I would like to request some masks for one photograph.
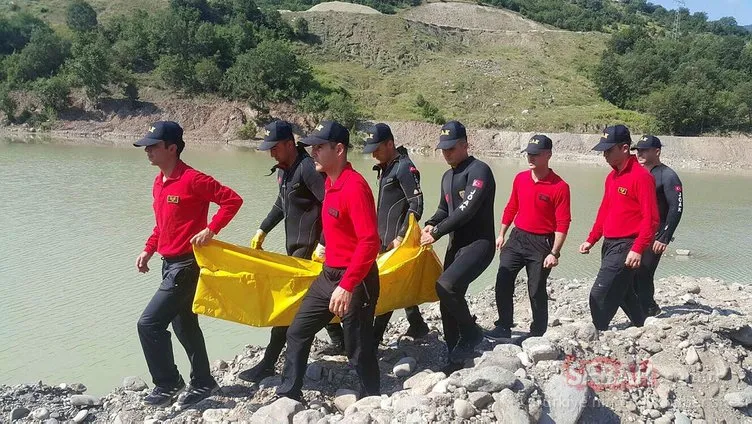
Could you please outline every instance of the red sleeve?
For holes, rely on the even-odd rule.
[[[512,224],[515,217],[519,209],[518,195],[519,173],[518,176],[514,178],[513,184],[512,191],[509,199],[505,207],[502,217],[501,224],[508,226]]]
[[[228,187],[222,185],[212,177],[201,173],[197,173],[192,180],[193,188],[197,195],[206,200],[215,203],[219,205],[219,209],[208,224],[208,227],[215,235],[228,224],[236,214],[243,203],[243,199],[234,191]]]
[[[570,198],[570,190],[568,184],[563,183],[559,193],[557,204],[555,206],[556,232],[567,234],[571,223]]]
[[[347,201],[348,215],[351,219],[357,240],[357,244],[347,268],[339,284],[344,289],[350,292],[363,281],[375,261],[380,249],[380,242],[374,198],[370,188],[363,179],[358,179],[357,183],[350,185],[346,195]]]
[[[158,244],[159,237],[160,231],[158,225],[155,225],[152,233],[146,241],[144,251],[148,252],[148,253],[152,254],[156,251]]]
[[[603,226],[607,211],[608,211],[609,195],[609,190],[610,174],[606,181],[604,187],[604,193],[601,204],[598,211],[596,218],[590,233],[586,241],[592,245],[593,245],[599,241],[603,234]]]
[[[638,178],[637,184],[638,190],[637,194],[640,206],[642,219],[641,218],[638,235],[635,240],[631,250],[640,254],[651,244],[655,237],[659,224],[659,215],[657,205],[657,201],[655,183],[653,176],[648,173],[643,173]]]

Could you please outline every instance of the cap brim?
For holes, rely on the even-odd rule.
[[[324,144],[331,142],[328,140],[312,136],[310,136],[302,139],[300,142],[305,145],[310,146]]]
[[[442,149],[440,150],[450,149],[454,147],[459,141],[461,139],[455,139],[451,140],[443,140],[439,142],[436,148],[436,150]]]
[[[543,152],[548,149],[546,149],[540,148],[535,145],[530,145],[521,151],[521,153],[525,153],[535,155],[539,154]]]
[[[257,146],[257,150],[264,151],[266,151],[271,149],[279,143],[281,141],[264,141]]]
[[[132,144],[136,147],[146,147],[151,146],[157,144],[163,140],[146,137]]]
[[[364,148],[363,149],[363,153],[372,153],[378,149],[381,144],[382,143],[373,143],[371,144],[365,144]]]
[[[605,151],[619,143],[611,143],[603,141],[600,141],[599,143],[592,148],[592,150],[597,151]]]

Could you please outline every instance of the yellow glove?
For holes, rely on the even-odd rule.
[[[252,239],[250,243],[250,247],[253,249],[262,250],[262,245],[265,238],[266,234],[263,230],[259,229],[258,229],[256,233]]]
[[[312,255],[311,260],[322,263],[326,262],[325,261],[325,248],[322,244],[318,244]]]

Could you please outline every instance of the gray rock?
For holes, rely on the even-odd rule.
[[[524,352],[519,352],[517,355],[518,358],[525,367],[529,367],[534,365],[534,364],[528,355]]]
[[[495,352],[484,352],[480,358],[478,358],[475,364],[475,368],[483,368],[491,366],[497,366],[510,371],[514,372],[518,369],[523,366],[522,362],[517,356],[518,351],[511,355],[504,351],[498,352],[494,351]]]
[[[505,389],[494,395],[495,402],[493,405],[493,412],[496,419],[499,423],[510,424],[531,424],[531,419],[527,412],[525,411],[513,392],[509,389]]]
[[[148,385],[140,377],[136,376],[124,377],[122,385],[125,390],[130,391],[141,391],[148,388]]]
[[[576,424],[585,408],[588,399],[589,391],[587,386],[582,386],[569,384],[564,376],[560,375],[556,375],[549,380],[543,387],[544,396],[549,407],[548,415],[553,422],[560,424]]]
[[[560,353],[558,348],[548,339],[541,337],[532,337],[523,341],[522,346],[523,350],[534,363],[545,360],[554,360],[558,359]]]
[[[393,416],[391,412],[383,409],[379,409],[371,412],[370,414],[371,418],[371,422],[377,424],[389,424],[392,422]]]
[[[410,393],[414,395],[424,395],[430,393],[434,386],[447,377],[443,372],[427,372],[425,373],[418,373],[406,380],[403,386],[406,389],[410,389]]]
[[[511,357],[516,357],[518,353],[522,352],[522,348],[520,346],[513,344],[499,344],[494,347],[493,352],[498,354],[502,354]]]
[[[395,400],[393,400],[393,408],[395,413],[406,412],[411,412],[419,408],[421,404],[427,401],[429,399],[423,395],[409,395],[407,396],[402,396]]]
[[[43,424],[59,424],[59,422],[57,419],[53,418],[49,418],[45,420],[44,419]]]
[[[336,391],[334,403],[337,408],[340,412],[344,412],[348,407],[356,402],[357,398],[358,392],[348,389],[340,389]]]
[[[685,361],[688,365],[692,365],[698,362],[699,361],[699,357],[697,352],[694,346],[690,346],[687,350],[686,354]]]
[[[73,421],[75,423],[79,423],[83,422],[86,418],[90,412],[86,409],[82,409],[74,416]]]
[[[294,415],[292,422],[294,424],[315,424],[325,416],[323,412],[318,410],[310,409],[301,411]]]
[[[691,424],[691,420],[688,416],[681,412],[676,412],[674,415],[674,423],[677,424]]]
[[[347,417],[357,412],[364,412],[368,413],[375,409],[380,408],[382,399],[380,396],[369,396],[358,400],[347,408],[344,412],[344,416]]]
[[[260,408],[252,415],[250,422],[252,424],[258,424],[274,422],[275,423],[292,423],[293,418],[296,414],[305,409],[301,402],[291,399],[283,397],[270,404]]]
[[[489,393],[485,392],[469,392],[468,395],[468,401],[471,402],[476,409],[481,410],[485,409],[486,407],[494,401],[493,397]]]
[[[338,423],[343,424],[370,424],[371,422],[370,413],[361,411],[353,413],[349,416],[346,416]]]
[[[575,339],[582,341],[590,342],[594,341],[598,339],[599,332],[595,327],[593,323],[589,322],[584,322],[576,325],[577,328],[575,334]]]
[[[317,381],[321,379],[323,373],[323,369],[321,365],[317,363],[312,363],[307,366],[306,373],[306,377],[312,380]]]
[[[90,395],[72,395],[70,398],[71,404],[74,406],[98,406],[102,404],[100,399]]]
[[[78,393],[83,393],[87,391],[87,387],[84,384],[80,383],[74,383],[69,386],[69,388],[72,390]]]
[[[477,411],[475,407],[469,402],[465,400],[461,399],[456,399],[453,406],[456,417],[457,416],[464,419],[468,419],[476,415]]]
[[[18,407],[16,408],[15,408],[10,411],[9,418],[11,422],[15,420],[21,419],[29,415],[30,411],[30,410],[24,407]]]
[[[222,423],[230,412],[230,408],[218,408],[214,409],[209,409],[205,410],[202,414],[202,418],[204,422],[211,423],[218,423],[216,424]]]
[[[228,368],[228,364],[223,360],[221,359],[219,359],[213,362],[213,367],[218,370],[224,370]]]
[[[34,410],[31,414],[32,418],[36,420],[44,420],[48,418],[49,418],[50,414],[49,410],[46,408],[42,407]]]
[[[685,286],[687,293],[694,294],[699,294],[701,291],[700,285],[696,282],[692,282]]]
[[[751,404],[752,404],[752,389],[748,388],[743,391],[727,393],[724,397],[724,399],[731,407],[738,408],[745,408]]]
[[[724,380],[730,377],[730,368],[725,362],[721,356],[715,356],[713,360],[714,371],[715,375],[718,379]]]
[[[447,393],[448,391],[448,386],[451,380],[451,378],[445,378],[432,387],[431,393]]]
[[[689,381],[690,375],[688,370],[669,352],[664,351],[652,356],[650,359],[654,368],[662,377],[672,381]]]
[[[412,357],[404,357],[398,361],[393,368],[393,372],[395,376],[400,377],[404,377],[408,376],[413,373],[417,365],[417,361]]]
[[[464,387],[469,391],[483,391],[491,393],[498,392],[506,388],[511,388],[516,383],[517,379],[513,372],[497,366],[491,366],[484,368],[471,370],[462,376],[459,386]]]

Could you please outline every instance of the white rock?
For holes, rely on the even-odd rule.
[[[687,350],[685,361],[688,365],[692,365],[698,362],[699,361],[699,357],[697,352],[694,346],[690,346]]]
[[[464,419],[468,419],[473,416],[477,414],[476,408],[469,402],[465,400],[461,399],[456,399],[454,402],[454,409],[455,415]]]
[[[431,392],[434,393],[446,393],[448,392],[448,388],[449,382],[452,380],[449,378],[445,378],[437,383],[432,389]]]
[[[395,376],[400,377],[405,377],[413,373],[417,365],[417,361],[412,357],[404,357],[398,361],[393,368],[393,372]]]
[[[739,392],[728,393],[724,396],[724,400],[732,407],[737,408],[745,408],[751,404],[752,404],[752,388],[748,388],[743,391]]]
[[[469,392],[468,395],[468,401],[473,404],[474,407],[479,411],[484,409],[494,401],[493,397],[489,393],[485,392]]]
[[[382,400],[381,396],[369,396],[358,400],[347,408],[344,412],[344,416],[347,417],[357,412],[361,412],[370,413],[372,410],[380,408]]]
[[[301,402],[285,397],[281,397],[274,402],[258,409],[251,417],[250,424],[258,424],[274,422],[275,423],[285,423],[290,424],[296,414],[305,409]]]
[[[206,409],[202,414],[202,418],[204,422],[211,423],[222,423],[230,412],[230,408],[213,408],[211,409]]]
[[[517,355],[521,362],[525,367],[529,367],[534,365],[527,353],[523,352],[519,352]]]
[[[577,423],[586,406],[589,392],[586,387],[582,387],[568,383],[567,379],[562,375],[556,375],[549,380],[544,386],[543,390],[545,398],[550,407],[549,416],[556,424],[573,424]]]
[[[41,407],[42,408],[38,408],[31,412],[31,416],[36,420],[44,420],[48,418],[50,414],[49,410],[47,408]]]
[[[483,391],[491,393],[500,391],[506,388],[511,388],[517,380],[516,376],[510,371],[500,367],[492,366],[487,368],[475,369],[471,369],[463,375],[460,382],[460,386],[465,388],[469,391]]]
[[[675,419],[674,423],[677,424],[691,424],[691,421],[688,416],[681,412],[676,412],[674,415],[674,419]]]
[[[548,339],[541,337],[532,337],[523,341],[522,344],[523,351],[527,354],[534,363],[538,363],[539,361],[550,360],[554,360],[558,359],[560,353],[558,348]]]
[[[356,402],[358,393],[355,391],[348,389],[340,389],[336,391],[334,403],[337,408],[340,412],[344,412],[348,407]]]
[[[301,411],[294,415],[292,422],[294,424],[315,424],[325,417],[324,413],[318,410],[309,409]]]
[[[687,249],[676,249],[676,254],[680,256],[689,256],[691,253],[691,251]]]
[[[86,418],[90,412],[86,409],[82,409],[74,416],[73,421],[75,423],[79,423],[83,422]]]
[[[148,388],[148,385],[140,377],[136,376],[130,376],[124,378],[122,384],[123,388],[128,391],[141,391]]]
[[[505,389],[494,395],[495,402],[492,407],[495,418],[499,423],[510,424],[530,424],[531,420],[530,417],[521,404],[513,392],[509,389]]]

